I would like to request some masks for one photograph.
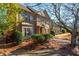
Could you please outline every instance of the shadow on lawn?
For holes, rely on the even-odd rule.
[[[25,46],[21,48],[17,49],[16,50],[11,52],[12,53],[8,55],[21,55],[27,53],[27,52],[32,50],[33,49],[32,45],[28,46]]]
[[[12,54],[9,55],[24,55],[29,56],[27,55],[36,56],[75,56],[71,50],[65,47],[63,47],[59,49],[53,49],[55,48],[49,49],[45,49],[33,51],[29,48],[28,49],[26,48],[21,48],[16,50],[10,53]]]

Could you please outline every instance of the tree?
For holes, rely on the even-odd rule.
[[[41,4],[42,8],[43,8],[47,10],[49,14],[52,14],[49,16],[54,17],[53,20],[54,18],[53,23],[54,21],[56,25],[58,21],[60,23],[62,24],[60,25],[59,26],[65,29],[70,33],[71,33],[71,45],[75,47],[76,45],[76,38],[79,34],[79,29],[78,31],[79,25],[79,5],[77,2],[76,4],[74,3],[69,4],[65,3],[66,4],[57,3],[54,3],[50,4]],[[34,6],[33,5],[33,7],[34,7]],[[39,8],[39,7],[38,6],[38,8]]]
[[[8,25],[6,21],[6,19],[7,9],[3,8],[0,4],[0,37],[4,31],[8,26]]]
[[[63,8],[65,8],[65,14],[63,14],[65,16],[65,18],[64,17],[63,18],[61,14],[60,11],[63,11],[61,10],[61,6],[59,6],[59,4],[56,4],[56,5],[54,4],[53,5],[55,10],[54,11],[55,11],[55,15],[58,20],[64,26],[65,29],[67,29],[71,33],[71,45],[75,47],[76,46],[76,37],[77,37],[77,33],[78,31],[77,31],[77,23],[79,19],[79,4],[65,4],[63,5]],[[72,25],[68,27],[66,23],[67,19],[68,21],[71,20],[71,23],[70,24]],[[63,19],[65,20],[63,21]],[[70,19],[71,16],[71,19]],[[69,14],[69,13],[71,13]],[[67,12],[68,12],[68,13]],[[66,13],[67,13],[67,14]],[[66,17],[67,17],[67,18]],[[71,19],[72,19],[72,20]]]
[[[11,41],[12,37],[11,39],[10,37],[15,30],[16,32],[17,27],[16,29],[17,25],[18,24],[20,23],[20,19],[17,18],[18,14],[21,12],[20,5],[19,4],[15,4],[14,2],[14,4],[10,3],[5,3],[7,4],[2,3],[1,5],[0,3],[0,37],[3,36],[5,37],[6,42],[7,42]]]
[[[10,27],[13,27],[15,30],[16,26],[16,24],[21,20],[17,20],[17,16],[16,15],[20,13],[21,10],[19,5],[18,4],[14,4],[10,3],[12,4],[7,4],[6,8],[8,9],[7,14],[7,19],[11,25]]]
[[[5,3],[7,4],[2,3],[1,5],[0,3],[0,8],[1,12],[0,19],[1,23],[0,23],[1,25],[2,23],[1,28],[4,27],[5,27],[8,29],[9,28],[13,29],[16,28],[16,24],[21,20],[17,20],[17,19],[16,15],[20,13],[21,10],[19,4],[13,3],[15,4],[9,3]],[[5,13],[5,15],[1,14],[4,13]],[[5,24],[6,24],[6,25],[5,26]],[[7,27],[6,26],[7,24]]]

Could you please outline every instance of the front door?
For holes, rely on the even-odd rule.
[[[42,35],[43,31],[43,28],[41,26],[40,28],[40,32]]]

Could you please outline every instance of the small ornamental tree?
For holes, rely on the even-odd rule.
[[[10,37],[14,43],[15,42],[17,43],[15,44],[20,44],[22,41],[22,33],[21,32],[17,30],[13,30],[12,33],[11,37]]]

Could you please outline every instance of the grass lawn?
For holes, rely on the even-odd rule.
[[[62,39],[69,40],[71,39],[71,34],[69,33],[65,33],[63,34],[54,35],[56,36],[54,38]]]

